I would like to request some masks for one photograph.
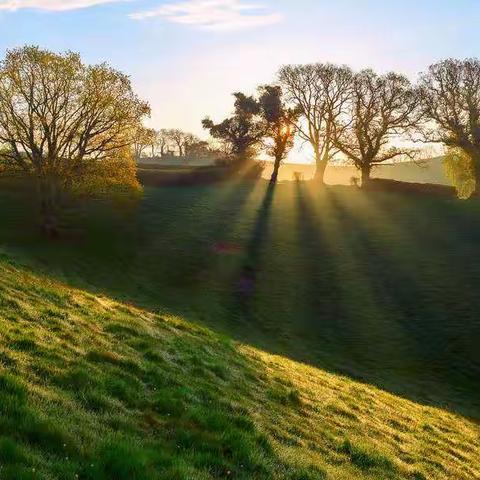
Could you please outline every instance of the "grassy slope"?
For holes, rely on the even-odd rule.
[[[30,207],[5,188],[0,189],[1,240],[4,250],[53,280],[40,280],[3,260],[1,330],[6,330],[3,389],[15,401],[0,401],[7,424],[0,431],[21,441],[20,451],[4,438],[0,452],[0,464],[18,463],[10,478],[21,478],[18,465],[27,465],[25,476],[50,468],[54,477],[119,478],[123,469],[127,478],[167,478],[185,478],[200,479],[209,468],[211,478],[288,478],[321,478],[320,470],[332,478],[474,478],[479,475],[480,357],[478,353],[480,265],[476,258],[480,236],[480,202],[375,192],[367,194],[340,187],[320,193],[305,186],[280,185],[275,192],[267,192],[265,184],[244,182],[208,187],[149,189],[135,216],[112,218],[111,212],[95,206],[84,223],[85,238],[77,232],[53,245],[36,236]],[[252,347],[241,346],[193,325],[206,326]],[[53,282],[55,277],[88,293],[68,290]],[[143,308],[135,312],[106,297]],[[297,359],[312,366],[301,366],[285,358]]]
[[[90,479],[203,479],[226,478],[249,479],[401,479],[471,479],[480,476],[479,428],[474,422],[440,409],[422,406],[363,384],[245,346],[168,315],[159,316],[53,282],[49,278],[33,275],[3,255],[0,260],[1,317],[0,364],[0,445],[1,479],[81,478]]]

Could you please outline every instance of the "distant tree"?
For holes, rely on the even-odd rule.
[[[278,179],[279,170],[282,163],[287,157],[294,145],[294,141],[298,120],[300,113],[298,109],[288,108],[284,102],[282,89],[280,86],[266,85],[259,88],[259,94],[260,116],[264,125],[263,127],[266,153],[274,159],[274,167],[270,182],[275,184]]]
[[[151,128],[147,128],[142,125],[140,125],[136,130],[134,138],[133,148],[134,156],[137,161],[141,158],[144,152],[147,148],[151,148],[153,152],[155,144],[157,140],[157,131]]]
[[[210,146],[209,142],[200,139],[192,134],[191,138],[188,142],[186,146],[186,152],[187,156],[194,156],[196,157],[207,156],[211,153]]]
[[[258,102],[254,97],[246,95],[242,93],[234,93],[235,98],[234,111],[233,115],[220,123],[216,124],[209,118],[204,119],[202,123],[204,128],[208,130],[213,138],[223,142],[232,161],[238,164],[242,164],[247,163],[253,159],[264,135],[263,126],[259,121],[258,116],[260,112],[260,106]]]
[[[366,185],[369,181],[372,168],[377,165],[400,156],[414,157],[416,150],[411,148],[395,146],[391,144],[392,139],[396,139],[418,123],[418,96],[407,78],[394,72],[380,76],[371,70],[364,70],[354,76],[351,85],[351,92],[344,114],[338,117],[334,123],[333,134],[333,144],[341,152],[361,171],[362,185]]]
[[[195,135],[191,133],[184,133],[184,146],[183,148],[185,157],[195,155],[200,151],[201,147],[207,145],[200,138]]]
[[[480,60],[476,58],[462,60],[448,59],[432,65],[420,78],[420,91],[423,104],[426,122],[423,129],[424,139],[429,142],[436,142],[443,143],[446,147],[460,150],[471,160],[476,184],[476,193],[480,192]]]
[[[157,132],[156,141],[156,147],[159,149],[161,158],[162,157],[164,156],[170,151],[171,147],[171,140],[172,142],[169,132],[169,130],[165,129],[161,129],[161,130]]]
[[[342,115],[345,105],[349,98],[352,73],[348,67],[328,64],[310,64],[308,65],[292,65],[283,67],[279,73],[279,80],[289,101],[301,112],[304,121],[298,123],[298,135],[305,141],[309,142],[313,149],[316,163],[316,169],[315,180],[323,184],[326,167],[335,154],[336,150],[333,141],[333,125],[337,118]]]
[[[190,138],[190,134],[186,133],[180,129],[170,129],[165,131],[170,140],[170,143],[175,146],[180,157],[185,157],[185,149],[188,142]]]
[[[104,64],[93,66],[84,66],[78,54],[70,53],[60,55],[34,47],[26,47],[8,51],[5,58],[0,64],[0,141],[7,147],[2,153],[2,160],[6,165],[18,167],[37,180],[42,216],[42,227],[48,235],[57,235],[57,213],[62,191],[74,188],[85,176],[86,170],[106,175],[106,171],[95,167],[102,162],[114,158],[117,152],[123,156],[126,148],[131,148],[142,118],[149,113],[149,106],[134,94],[128,77]]]

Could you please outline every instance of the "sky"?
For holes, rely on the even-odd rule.
[[[380,72],[397,70],[413,78],[430,64],[443,58],[480,56],[480,0],[164,0],[0,0],[0,57],[7,49],[29,44],[60,52],[68,50],[79,52],[87,63],[99,63],[104,61],[130,75],[136,92],[151,104],[152,114],[149,124],[156,128],[182,128],[202,135],[201,120],[207,115],[216,120],[222,120],[232,109],[232,92],[239,91],[253,93],[258,85],[273,81],[280,66],[288,63],[330,62],[351,65],[354,69],[373,68]]]

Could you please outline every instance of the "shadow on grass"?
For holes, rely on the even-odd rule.
[[[241,181],[212,186],[148,189],[136,216],[112,218],[108,210],[93,206],[85,226],[88,236],[82,244],[49,244],[39,237],[28,223],[29,212],[22,205],[9,202],[10,193],[0,193],[0,212],[5,220],[0,240],[7,250],[18,252],[19,259],[75,287],[111,297],[156,312],[171,312],[263,349],[337,373],[345,374],[423,403],[442,407],[480,418],[478,383],[479,365],[476,343],[480,305],[470,294],[480,288],[480,277],[470,259],[464,256],[449,256],[441,245],[422,243],[415,236],[421,216],[427,229],[433,201],[383,193],[364,194],[348,187],[319,190],[304,183],[267,187],[267,182]],[[462,215],[461,237],[449,223],[463,206],[439,200],[449,213],[438,212],[438,232],[448,236],[448,246],[462,248],[469,218],[474,237],[480,230],[474,206]],[[235,248],[219,255],[214,247],[221,241]],[[391,226],[398,224],[409,232],[410,240]],[[366,198],[371,204],[360,211],[361,198]],[[382,201],[392,210],[382,213]]]
[[[259,271],[261,267],[261,263],[262,251],[268,238],[268,230],[271,213],[272,204],[276,187],[275,183],[269,183],[257,215],[251,235],[246,247],[245,260],[243,265],[235,288],[239,305],[244,314],[248,315],[257,285]]]
[[[465,272],[465,263],[459,264],[449,251],[435,245],[445,226],[439,232],[433,222],[425,223],[412,199],[402,199],[412,204],[408,207],[410,217],[407,221],[392,208],[387,210],[381,203],[382,198],[359,192],[355,203],[335,190],[328,193],[333,214],[342,226],[342,235],[362,277],[354,285],[366,284],[372,294],[376,307],[376,313],[366,332],[372,337],[365,347],[371,360],[377,360],[376,369],[366,368],[361,378],[392,392],[423,402],[461,412],[470,416],[477,416],[480,409],[480,390],[475,379],[480,373],[480,359],[477,349],[480,331],[477,320],[480,307],[478,300],[468,294],[472,277]],[[358,312],[363,310],[367,299],[365,297],[357,307]],[[402,248],[392,249],[392,239],[396,239]],[[446,223],[446,228],[455,228],[455,224]],[[355,315],[348,315],[349,321],[355,321]]]

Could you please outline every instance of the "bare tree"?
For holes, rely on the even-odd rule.
[[[171,142],[176,148],[180,157],[185,157],[185,148],[188,141],[188,136],[185,132],[180,129],[170,129],[166,131],[169,137]]]
[[[476,58],[462,60],[448,59],[435,64],[429,67],[428,71],[421,76],[419,85],[425,116],[427,122],[423,129],[424,139],[430,142],[439,142],[450,148],[462,150],[471,160],[478,192],[480,188],[480,60]]]
[[[364,70],[353,77],[350,96],[345,114],[338,117],[334,123],[333,136],[333,143],[361,172],[363,186],[369,182],[372,168],[376,165],[401,156],[413,157],[417,150],[404,146],[394,146],[391,142],[395,139],[401,145],[400,136],[416,125],[419,119],[418,96],[405,76],[394,73],[390,73],[380,76],[371,70]]]
[[[301,139],[310,143],[314,152],[316,164],[315,180],[323,184],[326,167],[336,152],[332,135],[334,122],[342,113],[349,96],[352,73],[348,67],[328,64],[310,64],[308,65],[286,66],[279,71],[279,78],[287,97],[294,106],[301,111],[304,121],[298,124],[298,133]]]
[[[156,141],[156,146],[159,148],[160,152],[160,156],[162,157],[168,153],[170,151],[171,147],[171,137],[169,133],[169,130],[165,129],[161,129],[157,134]]]
[[[101,161],[110,159],[117,152],[122,152],[133,144],[134,135],[144,116],[149,113],[149,106],[134,94],[128,77],[104,64],[95,66],[84,66],[78,54],[70,53],[58,55],[33,46],[7,51],[6,57],[0,64],[0,140],[8,149],[2,153],[2,159],[9,164],[19,167],[38,181],[41,209],[43,216],[43,227],[47,234],[56,235],[56,214],[61,190],[71,187],[81,178],[84,170]]]

